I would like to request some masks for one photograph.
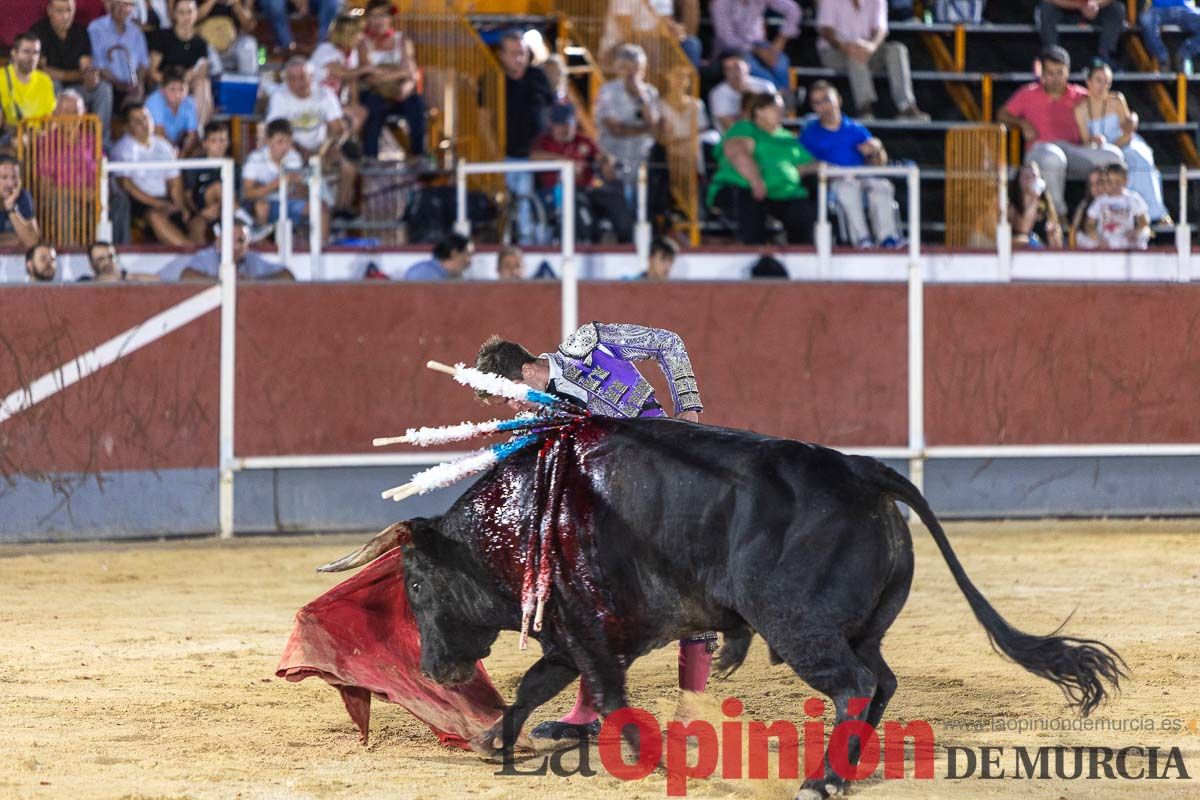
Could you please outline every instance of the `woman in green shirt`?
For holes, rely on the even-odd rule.
[[[717,207],[736,224],[738,241],[747,244],[764,244],[766,239],[765,219],[769,214],[783,223],[789,243],[812,242],[815,209],[801,180],[802,176],[815,171],[817,163],[795,136],[780,125],[784,107],[780,95],[773,93],[747,95],[743,108],[743,117],[731,126],[715,150],[717,166],[708,190],[707,205]]]

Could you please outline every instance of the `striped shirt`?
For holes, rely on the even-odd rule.
[[[798,35],[801,19],[801,9],[794,0],[711,0],[710,12],[715,33],[715,53],[732,49],[750,51],[756,44],[766,42],[765,13],[769,8],[784,18],[779,32],[788,38],[793,38]]]

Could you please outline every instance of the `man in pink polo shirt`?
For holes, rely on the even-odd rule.
[[[1070,64],[1069,54],[1060,47],[1050,47],[1040,57],[1042,75],[1040,83],[1028,84],[1017,91],[997,114],[997,119],[1004,124],[1021,128],[1027,147],[1026,160],[1036,162],[1047,185],[1047,190],[1062,218],[1068,213],[1064,192],[1066,178],[1085,178],[1093,169],[1124,161],[1120,149],[1111,143],[1096,145],[1082,142],[1074,114],[1074,108],[1088,97],[1085,87],[1068,83]]]

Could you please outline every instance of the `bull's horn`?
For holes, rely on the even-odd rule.
[[[411,531],[405,522],[397,522],[377,534],[363,546],[351,553],[317,568],[317,572],[338,572],[360,567],[372,561],[385,553],[411,540]]]

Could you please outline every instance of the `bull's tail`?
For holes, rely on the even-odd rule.
[[[1119,689],[1119,679],[1126,676],[1125,663],[1116,651],[1100,641],[1058,635],[1066,621],[1050,634],[1042,636],[1025,633],[1010,625],[992,606],[972,582],[954,553],[942,527],[920,491],[909,481],[894,470],[884,467],[876,479],[886,493],[900,500],[913,509],[928,529],[977,619],[986,631],[993,648],[1034,674],[1052,681],[1061,688],[1072,706],[1085,717],[1106,700],[1110,692]]]

